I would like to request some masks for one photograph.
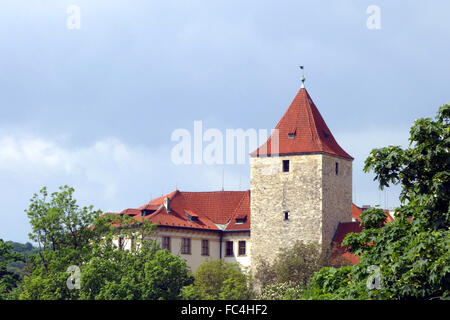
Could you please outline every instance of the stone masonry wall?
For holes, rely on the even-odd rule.
[[[281,248],[289,247],[298,240],[306,242],[318,242],[325,248],[329,246],[336,231],[339,222],[348,222],[352,220],[351,212],[352,198],[352,161],[324,154],[291,155],[290,156],[251,158],[250,162],[251,176],[251,231],[250,240],[252,244],[251,255],[251,265],[253,272],[258,260],[272,261]],[[290,172],[282,172],[282,160],[290,160]],[[289,219],[284,221],[284,211],[289,211]],[[339,165],[339,171],[337,176],[335,171],[336,161]]]
[[[353,161],[329,155],[323,155],[322,162],[323,173],[322,190],[323,205],[322,218],[323,229],[322,232],[322,239],[324,248],[329,246],[336,231],[339,222],[352,222],[352,162]],[[336,176],[336,163],[338,163],[338,173]]]
[[[250,158],[251,174],[251,235],[250,240],[252,244],[251,255],[251,266],[254,271],[258,259],[272,260],[280,249],[292,245],[296,240],[322,242],[322,155],[304,155],[273,157]],[[290,160],[290,172],[282,172],[282,160]],[[284,211],[289,211],[289,219],[284,221]]]

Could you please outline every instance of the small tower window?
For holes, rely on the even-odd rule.
[[[289,211],[284,211],[284,219],[285,221],[289,220]]]
[[[337,161],[335,164],[335,171],[336,177],[339,173],[339,164]]]
[[[289,172],[289,164],[290,166],[289,160],[283,160],[283,172]]]

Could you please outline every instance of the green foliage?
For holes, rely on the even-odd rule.
[[[185,261],[160,248],[150,237],[156,226],[145,220],[137,220],[127,215],[103,214],[98,210],[94,210],[92,206],[80,208],[73,198],[74,189],[64,186],[49,197],[45,188],[31,199],[31,204],[27,211],[33,231],[29,237],[38,243],[40,250],[29,258],[28,265],[29,272],[24,278],[20,299],[46,300],[75,299],[175,299],[179,296],[181,288],[192,283],[192,279],[188,274],[188,268]],[[66,285],[70,275],[67,271],[69,266],[77,266],[80,270],[80,288],[71,289]],[[132,241],[134,245],[128,250],[123,250],[114,243],[120,236],[123,240],[124,246],[129,247],[127,243]]]
[[[8,266],[13,263],[24,261],[24,256],[14,251],[13,246],[7,243],[0,239],[0,300],[7,299],[14,299],[16,295],[16,288],[20,280],[20,275],[8,269]]]
[[[185,262],[178,257],[171,254],[166,250],[161,250],[155,245],[145,245],[139,250],[116,250],[112,252],[100,251],[82,268],[81,291],[80,295],[81,299],[112,300],[171,300],[178,298],[182,287],[191,284],[193,280],[188,274],[188,267]]]
[[[303,286],[297,284],[293,282],[286,282],[280,283],[268,284],[262,287],[261,292],[258,297],[259,300],[298,300],[302,297],[303,293]]]
[[[5,242],[12,246],[13,251],[17,252],[23,256],[23,259],[13,261],[8,264],[7,269],[18,275],[22,279],[26,272],[25,267],[28,260],[30,256],[37,254],[39,250],[32,245],[32,244],[28,242],[24,244],[16,242],[10,241]]]
[[[277,276],[276,281],[279,283],[292,282],[302,286],[306,285],[313,274],[322,267],[330,264],[331,260],[328,252],[322,253],[321,246],[314,243],[308,243],[296,242],[292,248],[284,249],[278,256],[275,262],[274,267]]]
[[[315,273],[306,289],[305,290],[302,299],[328,300],[349,298],[346,293],[346,290],[351,280],[350,273],[352,269],[349,265],[339,268],[326,267]]]
[[[265,260],[260,260],[256,267],[255,279],[258,285],[261,289],[261,299],[272,297],[276,299],[285,299],[285,297],[292,297],[296,296],[300,289],[305,287],[314,273],[323,267],[331,265],[331,250],[323,251],[320,245],[313,243],[305,243],[298,241],[292,247],[282,250],[277,256],[273,263],[269,263]],[[283,294],[282,292],[278,292],[284,288],[289,288],[289,293]]]
[[[182,298],[186,300],[197,300],[201,299],[208,300],[236,300],[249,299],[251,296],[248,278],[246,274],[240,270],[239,265],[225,262],[222,259],[218,260],[207,261],[200,265],[194,274],[194,283],[182,289]]]
[[[416,120],[410,131],[410,146],[406,149],[394,146],[373,150],[365,163],[365,172],[373,171],[381,189],[392,184],[401,184],[402,188],[400,198],[402,205],[396,209],[394,222],[384,224],[385,215],[383,210],[374,208],[366,211],[362,216],[363,231],[358,234],[349,234],[343,244],[351,247],[352,251],[360,257],[360,263],[350,269],[325,269],[315,274],[305,296],[309,298],[382,299],[428,299],[450,297],[450,209],[449,205],[450,195],[450,129],[449,125],[450,105],[440,107],[435,120],[429,118]],[[374,276],[373,266],[377,266],[380,287],[369,286]]]

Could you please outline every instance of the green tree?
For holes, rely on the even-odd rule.
[[[81,299],[112,300],[171,300],[178,299],[182,288],[192,283],[193,279],[189,274],[189,269],[185,261],[165,250],[161,250],[157,244],[146,243],[138,250],[107,250],[100,248],[95,252],[95,256],[82,268],[81,279],[81,290],[80,295]]]
[[[24,277],[23,290],[20,295],[20,299],[177,299],[182,287],[191,283],[186,263],[178,257],[170,255],[167,251],[161,250],[155,241],[150,238],[156,226],[144,219],[134,218],[127,215],[103,214],[98,210],[94,210],[92,206],[80,208],[73,197],[74,189],[64,186],[49,197],[46,188],[42,189],[39,195],[34,195],[27,211],[33,231],[29,237],[38,243],[40,249],[38,253],[30,257],[28,269],[31,271]],[[81,271],[79,279],[80,288],[69,288],[68,281],[70,275],[67,271],[69,266],[77,266]],[[120,238],[122,244],[129,249],[123,250],[116,244]]]
[[[34,247],[33,246],[32,244],[28,242],[24,244],[16,242],[11,241],[7,241],[6,243],[12,246],[12,250],[22,255],[23,259],[10,262],[8,265],[8,269],[19,275],[23,278],[23,276],[25,272],[24,268],[28,259],[28,257],[37,253],[38,249]]]
[[[10,270],[9,270],[8,266],[13,263],[24,261],[24,256],[14,251],[12,245],[6,243],[0,238],[0,300],[7,299],[12,299],[17,298],[15,294],[19,283],[21,279],[20,275]]]
[[[322,247],[316,243],[305,243],[298,240],[293,246],[282,250],[276,257],[274,261],[270,263],[265,260],[258,261],[254,278],[256,285],[260,292],[262,300],[271,298],[276,299],[297,299],[301,290],[306,286],[315,272],[326,266],[345,264],[345,261],[332,261],[333,253],[332,249],[322,251]]]
[[[290,281],[286,282],[276,283],[264,285],[261,289],[261,291],[257,298],[260,300],[297,300],[301,299],[303,292],[303,286],[293,282]]]
[[[69,275],[66,271],[69,266],[74,265],[80,266],[88,260],[92,252],[92,247],[102,239],[102,232],[106,231],[105,228],[92,228],[92,226],[99,224],[101,211],[94,210],[92,206],[80,208],[73,197],[74,188],[64,186],[49,196],[46,187],[42,188],[39,194],[34,194],[28,209],[26,211],[33,231],[28,236],[38,244],[39,250],[37,254],[30,257],[29,262],[30,273],[24,277],[23,291],[21,295],[21,299],[75,299],[79,293],[75,290],[70,290],[65,284]]]
[[[234,300],[249,299],[251,295],[248,276],[241,270],[238,264],[224,262],[223,259],[207,261],[200,265],[194,274],[194,283],[182,289],[182,298],[188,300],[196,300],[200,299],[209,300]]]
[[[360,263],[352,267],[337,271],[333,269],[322,270],[314,276],[306,297],[315,298],[378,299],[419,299],[450,298],[450,210],[449,206],[450,194],[450,105],[444,105],[438,111],[435,119],[425,118],[416,120],[410,131],[410,145],[406,149],[396,146],[374,149],[366,160],[364,170],[368,172],[373,171],[381,189],[392,184],[400,184],[402,188],[400,196],[401,206],[395,210],[395,221],[385,224],[386,214],[380,209],[369,209],[361,215],[361,224],[365,227],[361,233],[348,235],[344,241],[360,259]]]

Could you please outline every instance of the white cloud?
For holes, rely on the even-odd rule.
[[[113,138],[104,139],[86,147],[71,148],[52,140],[43,139],[39,137],[21,136],[5,136],[0,138],[0,170],[12,174],[19,180],[38,180],[45,185],[45,180],[59,176],[74,177],[78,180],[82,177],[84,182],[99,186],[105,198],[114,198],[117,194],[117,187],[121,175],[141,173],[149,169],[149,150],[128,147],[118,140]]]
[[[160,149],[153,149],[142,146],[130,146],[115,138],[108,138],[97,141],[88,146],[76,147],[68,145],[66,139],[48,139],[40,137],[19,135],[0,135],[0,173],[4,176],[9,176],[8,180],[19,189],[24,186],[36,185],[34,193],[43,185],[55,187],[64,183],[75,187],[78,197],[90,204],[98,205],[105,210],[120,210],[126,207],[138,206],[150,200],[150,197],[157,197],[176,188],[191,190],[211,190],[220,188],[222,179],[222,167],[203,165],[174,165],[170,160],[170,145]],[[235,172],[235,168],[225,168],[225,187],[237,185],[240,178]],[[4,184],[0,183],[0,190],[8,187]],[[241,181],[243,186],[247,185],[245,181]],[[243,169],[237,165],[238,170]]]
[[[27,207],[32,194],[39,191],[42,186],[47,186],[50,192],[56,191],[58,186],[66,184],[75,188],[75,197],[80,205],[92,205],[100,210],[116,212],[129,207],[137,207],[176,188],[188,191],[206,191],[220,189],[222,178],[222,167],[202,165],[174,165],[170,160],[170,145],[157,150],[146,146],[131,146],[116,138],[108,138],[97,141],[85,146],[71,146],[65,137],[56,137],[51,139],[29,135],[0,133],[0,202],[2,206],[0,213],[0,238],[12,239],[18,241],[26,241],[26,233],[30,231],[28,220],[23,210]],[[225,187],[236,187],[240,177],[235,175],[233,168],[225,168]]]

